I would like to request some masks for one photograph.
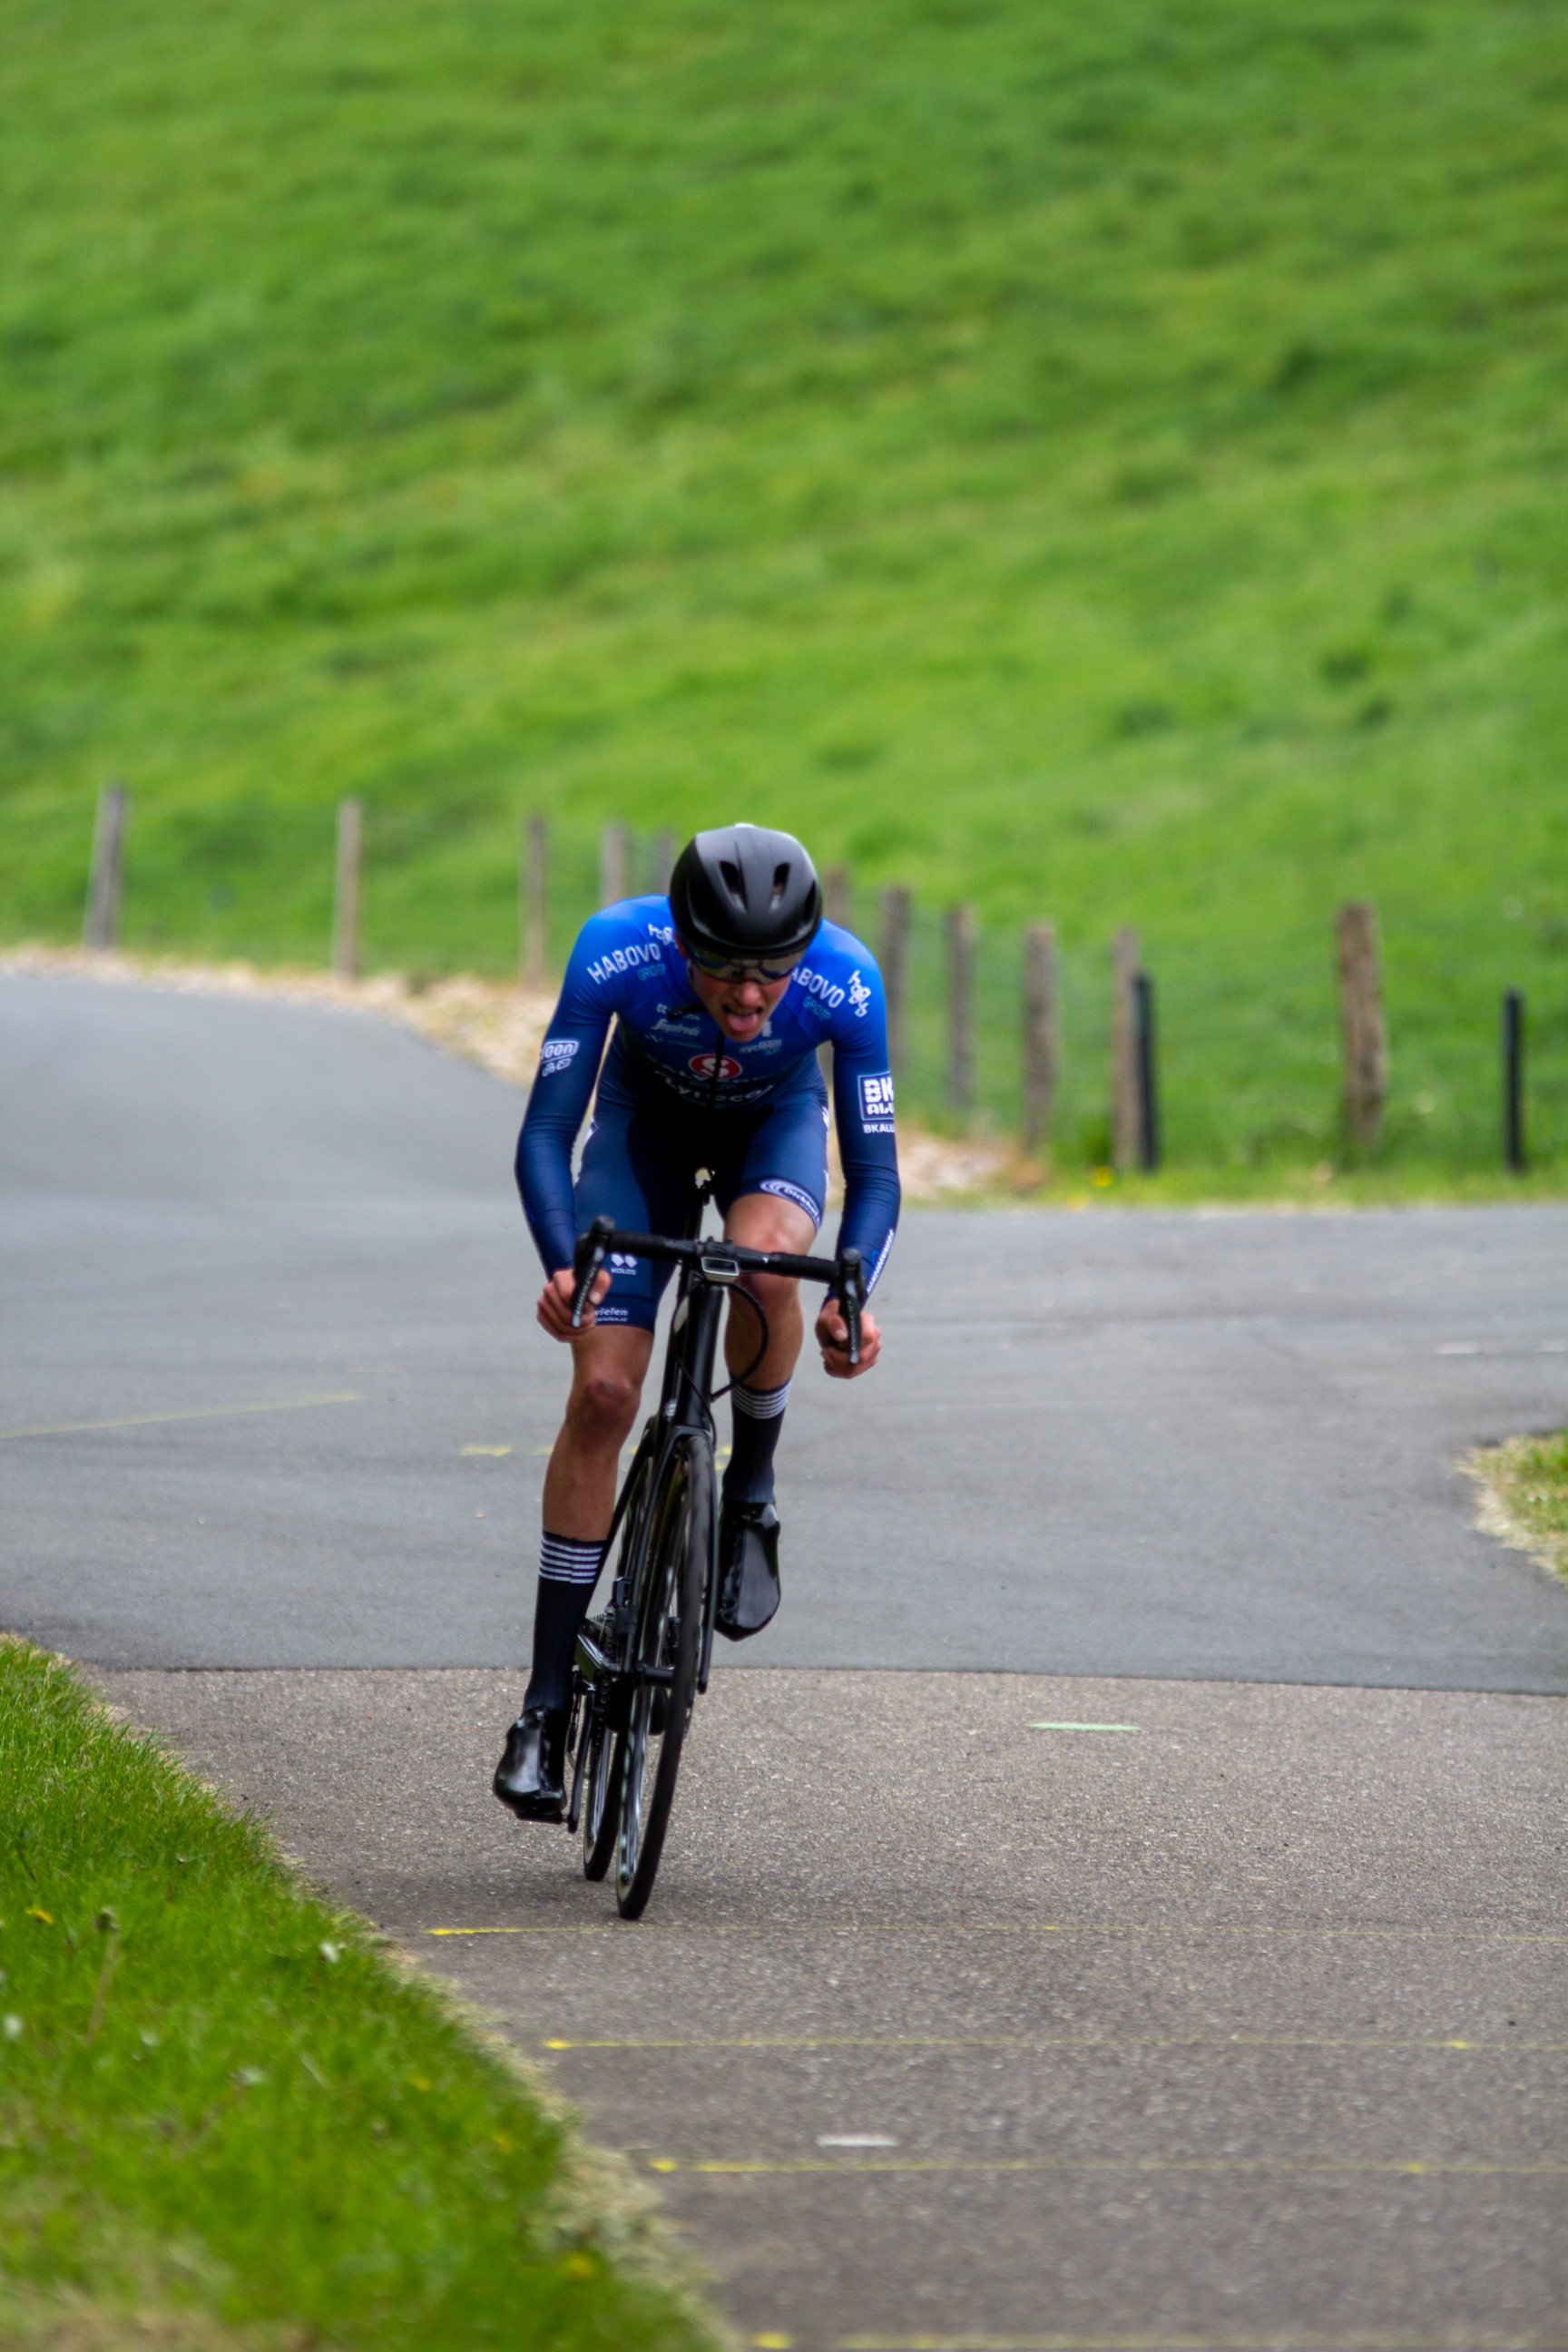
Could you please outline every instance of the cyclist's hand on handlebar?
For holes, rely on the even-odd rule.
[[[559,1340],[569,1341],[593,1327],[595,1319],[595,1309],[603,1300],[611,1284],[608,1269],[602,1269],[595,1278],[577,1331],[572,1328],[572,1312],[576,1282],[574,1269],[566,1265],[551,1276],[541,1295],[537,1308],[537,1321],[545,1331]]]
[[[816,1339],[822,1351],[824,1367],[830,1378],[853,1379],[868,1370],[876,1363],[880,1347],[879,1329],[868,1307],[861,1309],[858,1362],[853,1366],[849,1363],[847,1326],[838,1302],[832,1298],[826,1303],[816,1323]]]

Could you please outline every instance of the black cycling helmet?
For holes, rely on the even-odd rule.
[[[817,932],[822,916],[822,895],[814,865],[801,844],[789,834],[744,824],[700,833],[683,849],[671,873],[669,894],[676,927],[687,948],[700,957],[742,961],[784,961],[802,954]]]

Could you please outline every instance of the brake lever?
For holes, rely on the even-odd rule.
[[[574,1253],[574,1266],[577,1277],[574,1293],[570,1328],[574,1331],[582,1328],[582,1316],[598,1273],[603,1267],[608,1250],[608,1242],[615,1230],[614,1220],[603,1215],[595,1219],[586,1233],[578,1237]]]
[[[863,1257],[858,1249],[851,1247],[840,1251],[837,1266],[837,1287],[847,1326],[848,1360],[852,1369],[858,1365],[861,1332],[861,1314],[866,1294]]]

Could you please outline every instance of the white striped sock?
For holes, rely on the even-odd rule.
[[[788,1380],[780,1386],[769,1391],[755,1391],[737,1382],[732,1391],[732,1402],[735,1410],[755,1420],[770,1420],[782,1415],[786,1408],[792,1383]]]
[[[550,1581],[591,1587],[597,1579],[605,1547],[605,1539],[584,1541],[556,1536],[547,1530],[542,1534],[540,1567],[540,1578]]]

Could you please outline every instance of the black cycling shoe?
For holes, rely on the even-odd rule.
[[[720,1528],[720,1580],[715,1627],[733,1642],[762,1631],[778,1611],[781,1595],[778,1559],[780,1523],[772,1501],[761,1503],[723,1503]]]
[[[521,1819],[560,1822],[564,1817],[564,1748],[568,1720],[567,1710],[525,1707],[509,1730],[505,1748],[491,1783],[495,1796]]]

